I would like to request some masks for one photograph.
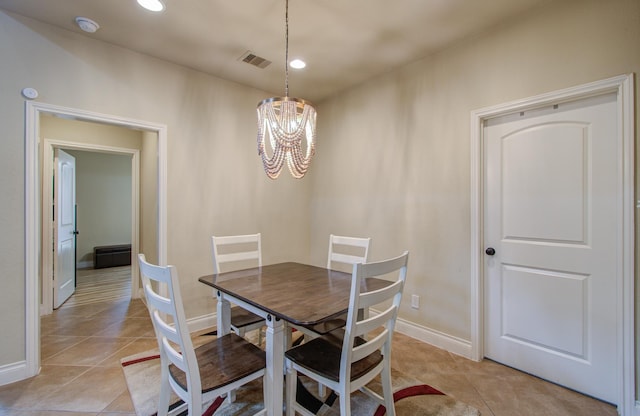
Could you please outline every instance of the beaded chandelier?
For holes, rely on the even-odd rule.
[[[258,152],[262,159],[265,172],[270,179],[277,179],[286,161],[291,175],[295,178],[302,178],[307,171],[315,151],[316,117],[316,112],[312,104],[304,99],[289,97],[288,78],[288,0],[285,2],[285,96],[268,98],[260,102],[257,107],[258,123],[258,132],[257,136]],[[271,155],[268,154],[268,147],[271,151]]]

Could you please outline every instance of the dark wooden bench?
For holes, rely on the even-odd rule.
[[[119,245],[111,245],[94,247],[94,269],[130,265],[131,263],[131,244],[123,244]]]

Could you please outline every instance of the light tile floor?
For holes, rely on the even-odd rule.
[[[0,415],[13,416],[82,416],[91,415],[114,416],[133,416],[134,411],[119,362],[120,358],[155,348],[156,344],[151,323],[144,305],[140,300],[131,301],[105,302],[63,308],[41,319],[41,342],[42,370],[39,375],[30,379],[0,387]],[[615,407],[563,388],[488,360],[476,363],[397,333],[394,337],[393,367],[413,376],[454,397],[479,409],[484,416],[576,416],[612,416],[617,414]]]

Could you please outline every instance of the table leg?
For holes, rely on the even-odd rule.
[[[283,389],[284,369],[284,322],[268,314],[266,322],[267,326],[266,335],[266,372],[265,383],[267,383],[267,394],[265,406],[269,416],[281,416],[283,413],[283,401],[284,393]]]
[[[217,303],[217,334],[219,337],[227,334],[231,332],[230,326],[231,314],[231,309],[230,302],[225,299],[224,295],[220,291],[216,291]]]
[[[217,336],[221,337],[230,333],[231,331],[230,325],[231,311],[231,307],[230,303],[224,296],[222,292],[216,290],[217,306]],[[235,402],[236,395],[235,394],[235,390],[231,390],[226,399],[229,404]]]

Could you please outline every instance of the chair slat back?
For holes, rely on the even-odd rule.
[[[172,363],[186,373],[188,391],[201,391],[201,383],[198,365],[186,322],[183,305],[181,298],[177,272],[174,266],[158,266],[147,263],[144,254],[139,254],[139,268],[146,300],[158,342],[161,359],[161,365],[166,366]],[[162,294],[164,288],[168,294]]]
[[[214,265],[214,273],[222,273],[221,265],[231,263],[235,263],[245,261],[251,261],[251,266],[262,266],[261,243],[261,233],[254,234],[231,236],[212,236],[213,261]]]
[[[403,285],[403,281],[397,281],[391,285],[381,289],[374,291],[361,293],[361,295],[358,300],[359,304],[361,308],[377,305],[381,303],[386,300],[391,298],[397,294],[400,289],[401,292],[402,288],[397,287]]]
[[[379,334],[362,345],[354,346],[352,350],[351,363],[356,362],[366,357],[372,353],[377,350],[381,350],[389,336],[388,332],[385,328],[385,330]]]
[[[368,256],[371,238],[367,238],[340,236],[331,234],[330,237],[327,261],[327,269],[339,269],[341,264],[350,266],[357,263],[366,263],[368,260]]]
[[[354,264],[353,268],[350,301],[343,343],[340,370],[340,378],[346,380],[350,379],[351,364],[365,357],[379,349],[384,355],[390,352],[392,337],[406,279],[408,259],[408,251],[397,257],[378,262]],[[361,284],[363,280],[372,277],[382,277],[393,273],[397,276],[391,285],[378,290],[366,292],[361,292]],[[374,316],[358,316],[359,309],[365,308],[382,304],[382,311]],[[356,337],[360,337],[365,342],[356,344]],[[366,336],[373,331],[379,331],[371,336]]]

